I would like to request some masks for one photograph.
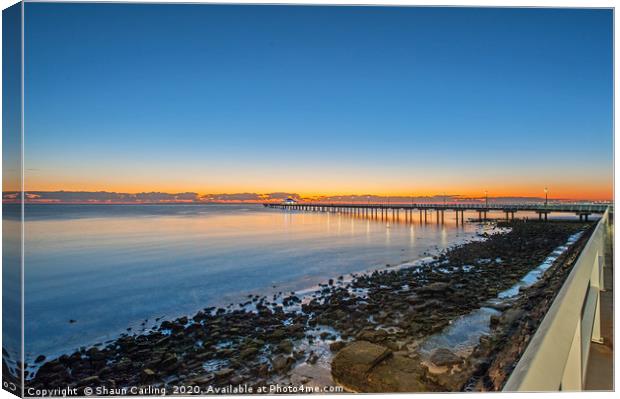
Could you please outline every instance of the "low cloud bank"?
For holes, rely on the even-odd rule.
[[[30,191],[25,194],[26,202],[31,203],[187,203],[266,202],[279,202],[287,198],[291,198],[300,201],[310,201],[340,203],[387,203],[399,204],[428,202],[429,203],[460,203],[485,202],[485,197],[467,197],[456,195],[417,196],[402,196],[352,195],[303,197],[296,193],[279,192],[269,193],[240,193],[200,194],[191,192],[177,193],[148,192],[138,193],[131,193],[75,191]],[[533,197],[489,197],[489,201],[496,203],[519,203],[540,202],[543,198]],[[20,192],[3,192],[3,203],[18,202]]]

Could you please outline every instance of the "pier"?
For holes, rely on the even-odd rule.
[[[444,221],[444,212],[455,212],[457,223],[464,221],[466,211],[477,212],[479,220],[486,220],[488,212],[495,211],[503,211],[506,220],[514,220],[516,212],[535,212],[540,220],[547,220],[550,213],[573,213],[577,215],[580,221],[588,221],[590,214],[604,214],[609,205],[605,204],[548,204],[544,203],[536,204],[446,204],[426,203],[394,204],[324,203],[299,202],[301,203],[265,203],[264,207],[288,210],[320,212],[343,213],[378,218],[386,218],[390,216],[394,218],[399,218],[402,211],[406,219],[413,219],[414,213],[418,213],[420,220],[428,221],[428,212],[435,212],[437,222]]]

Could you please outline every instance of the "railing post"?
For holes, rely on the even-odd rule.
[[[580,319],[576,326],[571,346],[562,377],[560,389],[562,391],[578,391],[582,390],[583,381],[581,343],[581,321]]]
[[[601,327],[600,306],[601,304],[600,299],[600,295],[597,295],[595,312],[592,330],[592,336],[591,341],[599,344],[603,344],[604,340],[601,334]]]
[[[600,293],[602,286],[602,279],[603,257],[598,253],[594,261],[595,261],[590,282],[590,289],[595,290],[596,292],[596,303],[594,313],[591,342],[602,344],[603,340],[601,333],[601,326],[600,307],[601,303],[600,298]],[[605,237],[601,237],[602,241]]]
[[[608,246],[612,246],[614,244],[609,240],[613,238],[611,230],[610,232],[609,213],[605,217],[603,228],[603,236],[600,241],[599,254],[599,270],[600,276],[599,280],[600,282],[599,287],[600,291],[605,291],[604,274],[604,269],[607,265],[606,252]]]
[[[602,254],[598,256],[599,270],[599,291],[603,292],[605,291],[604,276],[604,270],[606,266],[605,259],[604,255]]]

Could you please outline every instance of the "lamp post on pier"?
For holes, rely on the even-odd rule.
[[[547,207],[548,203],[548,188],[546,187],[544,188],[545,196],[545,208]]]
[[[489,191],[485,190],[485,206],[488,210],[488,192]]]

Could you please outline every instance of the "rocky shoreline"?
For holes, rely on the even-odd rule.
[[[341,276],[322,285],[317,293],[303,297],[293,294],[269,297],[250,295],[238,310],[207,308],[192,316],[162,322],[159,327],[145,334],[123,335],[108,344],[85,348],[53,360],[37,359],[40,365],[35,375],[27,375],[26,387],[45,389],[70,386],[83,393],[85,388],[107,387],[110,395],[119,394],[114,389],[132,386],[165,388],[168,394],[179,393],[174,387],[241,386],[257,387],[273,384],[311,384],[318,381],[332,383],[330,376],[313,376],[312,369],[321,368],[329,374],[330,364],[332,380],[351,391],[364,392],[450,391],[500,389],[507,374],[527,342],[571,266],[570,260],[589,236],[589,230],[546,273],[547,277],[528,289],[513,305],[492,321],[495,329],[465,358],[444,347],[431,355],[432,371],[418,351],[423,339],[446,328],[454,319],[481,307],[500,292],[509,288],[576,232],[591,228],[594,224],[571,222],[516,222],[501,224],[510,231],[489,235],[485,240],[466,243],[438,255],[430,262],[410,267],[358,275],[348,282]],[[320,351],[326,348],[334,354],[333,360]]]
[[[470,379],[465,389],[475,391],[498,391],[502,389],[527,346],[550,307],[590,236],[591,231],[586,234],[566,252],[559,256],[557,260],[545,273],[544,277],[523,292],[510,308],[501,315],[491,319],[492,334],[487,337],[476,347],[469,360],[477,361],[482,367],[475,373],[477,377]]]

